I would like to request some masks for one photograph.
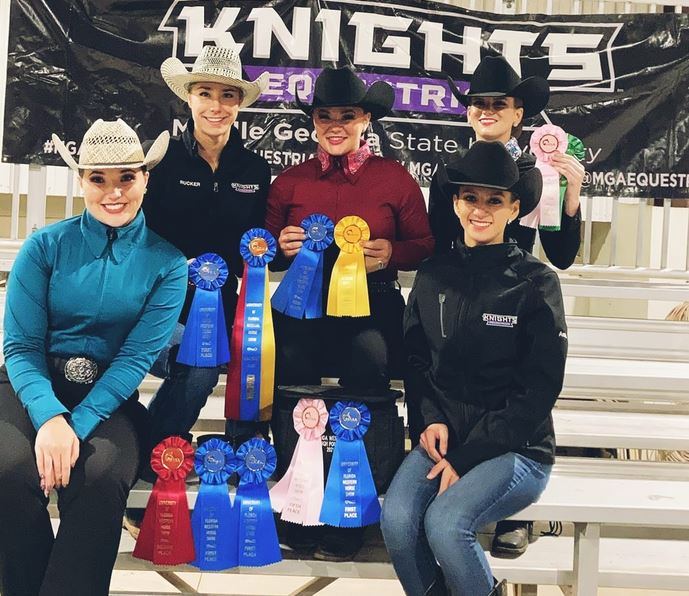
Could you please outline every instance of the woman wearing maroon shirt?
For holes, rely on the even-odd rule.
[[[280,253],[275,261],[277,268],[285,268],[300,249],[305,238],[300,222],[312,213],[323,213],[336,223],[344,216],[355,215],[368,222],[371,239],[363,244],[368,280],[370,317],[329,317],[298,320],[276,313],[277,379],[279,385],[320,384],[322,376],[339,376],[341,385],[353,394],[372,398],[388,394],[390,377],[402,375],[402,320],[404,301],[396,282],[398,270],[414,270],[433,250],[433,242],[423,197],[418,185],[404,167],[395,161],[373,155],[362,135],[372,120],[388,115],[394,102],[394,91],[389,84],[379,81],[368,87],[348,68],[335,69],[325,68],[316,80],[312,105],[306,105],[297,98],[300,109],[312,116],[318,143],[317,156],[282,173],[272,184],[268,200],[266,228],[278,238]],[[322,539],[315,557],[331,560],[346,560],[358,551],[360,531],[349,541],[338,533],[334,540]],[[324,288],[328,287],[331,271],[339,250],[333,243],[324,254]]]

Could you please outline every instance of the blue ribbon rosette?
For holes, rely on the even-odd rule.
[[[200,480],[200,486],[191,520],[196,558],[191,564],[203,570],[221,570],[239,566],[238,543],[232,540],[233,527],[236,527],[236,517],[233,513],[227,482],[236,467],[235,455],[229,444],[214,437],[202,444],[196,451],[194,465]]]
[[[363,439],[370,425],[371,413],[365,404],[358,402],[336,402],[329,414],[329,421],[336,440],[325,489],[323,504],[320,515],[320,521],[333,526],[344,527],[361,527],[379,522],[381,510]]]
[[[274,309],[296,319],[313,319],[322,317],[323,253],[326,248],[332,244],[334,237],[334,222],[325,215],[317,213],[306,217],[300,224],[306,235],[305,241],[272,297],[272,305]]]
[[[275,449],[263,439],[253,438],[242,444],[236,452],[238,463],[239,484],[235,499],[235,509],[239,518],[236,539],[238,546],[239,566],[263,566],[282,561],[269,494],[266,482],[276,468],[277,459]]]
[[[193,260],[189,266],[189,279],[195,286],[194,296],[177,357],[177,362],[196,367],[215,367],[228,362],[230,358],[229,346],[220,288],[225,284],[229,274],[227,263],[216,253],[204,253]]]
[[[245,262],[240,293],[234,320],[231,349],[234,356],[228,368],[225,415],[229,420],[270,420],[274,389],[275,357],[275,341],[269,295],[269,275],[267,266],[276,254],[276,241],[267,230],[260,228],[251,228],[240,238],[240,253]]]

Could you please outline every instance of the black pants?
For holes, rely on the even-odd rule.
[[[319,385],[322,377],[339,377],[341,385],[364,395],[388,390],[390,378],[401,377],[403,363],[402,324],[404,301],[400,292],[396,288],[369,295],[371,315],[366,317],[325,317],[320,319],[298,320],[273,311],[276,337],[276,380],[278,385]]]
[[[27,414],[12,388],[3,367],[0,371],[0,591],[3,596],[107,596],[121,534],[122,518],[129,490],[135,481],[139,460],[139,441],[132,418],[121,408],[98,426],[90,437],[80,445],[80,452],[68,486],[57,491],[60,522],[57,537],[53,535],[46,499],[40,488],[34,450],[36,432]],[[58,397],[64,401],[56,386]]]

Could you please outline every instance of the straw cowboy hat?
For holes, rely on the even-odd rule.
[[[348,67],[344,67],[337,69],[325,67],[317,78],[315,83],[312,104],[308,105],[296,94],[296,101],[300,109],[308,115],[315,109],[321,107],[343,107],[347,106],[360,107],[366,112],[370,112],[372,120],[380,119],[390,113],[395,99],[394,89],[387,83],[383,81],[376,81],[367,88],[364,82]]]
[[[542,176],[540,170],[534,166],[521,170],[502,143],[498,141],[476,141],[464,156],[446,168],[441,161],[438,167],[438,181],[448,196],[453,196],[460,185],[485,187],[512,192],[520,201],[519,217],[521,217],[531,212],[538,205],[542,190]]]
[[[160,67],[161,74],[168,87],[182,100],[187,101],[190,87],[193,83],[204,82],[220,83],[239,88],[242,92],[242,100],[239,107],[248,107],[256,101],[268,84],[268,73],[263,73],[254,81],[246,81],[242,79],[242,66],[238,52],[230,48],[206,45],[196,59],[190,73],[180,60],[174,57],[166,59]]]
[[[463,105],[468,107],[472,97],[513,97],[521,99],[524,105],[524,117],[528,118],[537,114],[546,107],[550,95],[549,85],[543,77],[533,76],[522,80],[503,56],[486,56],[480,61],[471,78],[469,91],[465,94],[461,93],[452,79],[448,77],[448,83],[453,94]]]
[[[144,166],[149,170],[161,161],[167,150],[170,135],[166,130],[159,135],[145,155],[141,144],[135,131],[121,119],[114,121],[106,121],[99,119],[91,125],[84,136],[79,151],[79,163],[75,161],[69,150],[56,134],[52,134],[52,139],[59,154],[69,167],[75,171],[89,169],[138,168]]]

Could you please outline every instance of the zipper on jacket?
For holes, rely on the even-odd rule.
[[[215,181],[213,187],[214,192],[218,193],[218,183],[219,182]]]
[[[443,293],[439,293],[438,295],[440,319],[440,323],[441,337],[443,338],[447,338],[444,325],[444,304],[447,296]]]

